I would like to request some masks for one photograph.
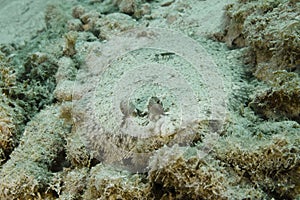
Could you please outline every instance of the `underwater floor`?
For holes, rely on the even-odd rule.
[[[115,199],[162,199],[245,200],[252,199],[289,200],[300,199],[300,2],[296,0],[152,0],[39,0],[0,0],[0,90],[2,94],[0,98],[0,199],[62,199],[66,200]]]

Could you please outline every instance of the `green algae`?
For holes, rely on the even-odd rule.
[[[1,199],[23,199],[34,198],[36,199],[47,194],[47,189],[50,185],[51,176],[53,176],[51,169],[55,169],[56,165],[62,165],[61,159],[59,164],[55,162],[59,155],[63,150],[64,142],[63,137],[68,131],[68,127],[63,127],[63,122],[58,115],[58,107],[49,107],[38,114],[26,127],[21,140],[19,146],[15,148],[8,161],[2,165],[1,171],[0,195]],[[42,121],[41,119],[47,119]]]
[[[1,57],[1,76],[0,83],[2,95],[0,103],[1,141],[0,160],[2,160],[0,183],[0,199],[162,199],[180,199],[185,198],[214,199],[296,199],[300,197],[299,126],[299,78],[297,74],[298,57],[297,21],[289,21],[299,6],[295,1],[254,1],[241,1],[226,8],[228,17],[232,17],[225,40],[230,48],[247,46],[253,63],[257,64],[251,70],[256,77],[267,82],[262,92],[256,92],[257,83],[248,79],[248,69],[243,69],[239,59],[243,59],[246,49],[225,50],[224,46],[200,37],[198,42],[204,44],[217,62],[218,67],[226,69],[224,74],[231,83],[224,82],[226,89],[231,88],[228,104],[229,112],[226,116],[222,129],[218,133],[214,133],[216,129],[197,129],[199,137],[187,147],[155,145],[147,173],[134,173],[105,164],[87,147],[84,135],[74,131],[83,114],[74,107],[77,100],[91,88],[82,86],[75,76],[80,80],[89,77],[82,72],[90,65],[83,61],[91,51],[100,57],[98,46],[102,40],[109,40],[113,34],[121,32],[139,24],[124,14],[106,16],[99,7],[92,14],[87,11],[103,4],[99,1],[81,2],[85,9],[73,9],[73,17],[79,20],[76,27],[67,25],[63,12],[57,6],[50,6],[46,13],[47,30],[31,40],[31,44],[15,48],[8,45],[0,49],[6,54]],[[77,31],[78,39],[71,44],[72,53],[64,53],[64,48],[68,50],[63,35],[69,31]],[[115,5],[109,4],[107,13],[116,12]],[[274,16],[278,16],[283,26],[275,26]],[[140,145],[141,150],[148,150],[149,146]],[[127,1],[118,1],[119,10],[121,3]],[[148,21],[144,17],[138,19]],[[135,4],[135,9],[141,6]],[[129,14],[135,17],[131,10]]]
[[[274,72],[277,70],[283,70],[292,71],[296,69],[299,63],[299,47],[300,43],[299,38],[299,15],[300,9],[299,4],[292,1],[282,0],[268,1],[241,1],[240,3],[229,5],[226,12],[228,20],[225,30],[224,39],[229,47],[241,47],[248,46],[253,57],[253,61],[256,65],[254,71],[256,77],[262,80],[269,80]]]

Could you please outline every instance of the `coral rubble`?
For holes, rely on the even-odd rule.
[[[67,7],[74,3],[74,7],[63,12],[62,5],[50,4],[45,13],[45,28],[27,44],[0,46],[0,199],[163,199],[286,199],[300,199],[300,89],[299,68],[300,62],[299,20],[300,3],[294,0],[239,0],[225,7],[226,19],[223,32],[214,35],[225,43],[223,48],[197,34],[198,18],[183,19],[197,6],[204,5],[206,1],[191,0],[185,1],[107,0],[69,1]],[[173,31],[150,27],[162,21],[174,28]],[[219,57],[238,63],[229,67],[220,61]],[[243,73],[232,70],[237,65]],[[237,59],[244,59],[246,65],[240,64]],[[193,39],[174,30],[181,30]],[[231,99],[227,102],[228,94],[232,92]],[[227,53],[222,52],[227,47]]]

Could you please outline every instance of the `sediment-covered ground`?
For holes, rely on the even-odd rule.
[[[296,0],[228,0],[224,1],[216,0],[205,1],[193,0],[94,0],[34,1],[20,0],[14,1],[0,0],[0,89],[2,94],[0,100],[0,199],[292,199],[300,199],[300,39],[300,3]]]

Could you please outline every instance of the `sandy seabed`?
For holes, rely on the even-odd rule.
[[[298,1],[292,0],[243,1],[227,0],[164,0],[66,0],[62,1],[0,0],[0,88],[2,95],[0,101],[0,199],[300,199],[300,78],[300,43],[299,39],[300,21],[300,6]]]

